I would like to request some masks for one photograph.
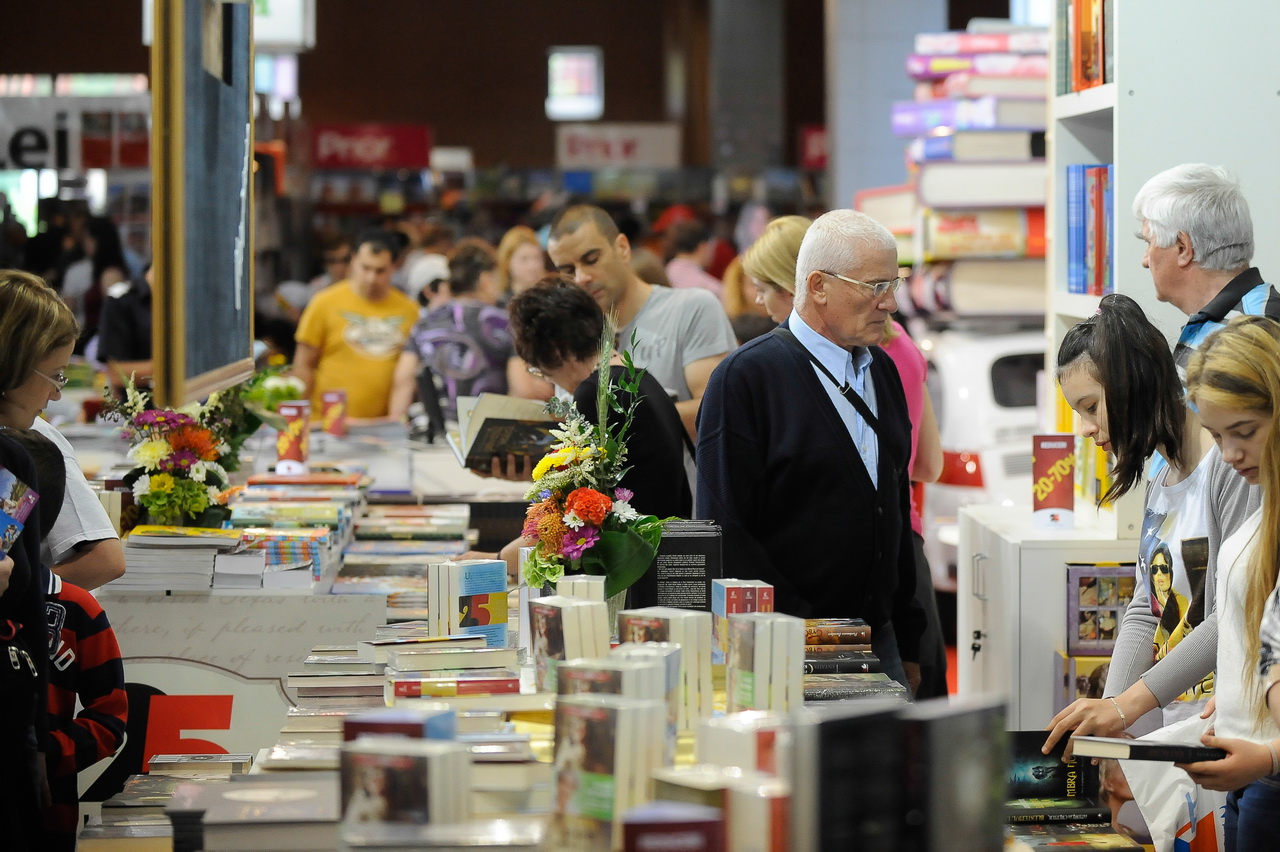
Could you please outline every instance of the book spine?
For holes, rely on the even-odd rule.
[[[1082,294],[1087,293],[1085,261],[1085,174],[1086,166],[1078,164],[1066,165],[1066,205],[1067,271],[1067,293]]]
[[[836,644],[840,645],[865,644],[871,641],[870,627],[866,625],[836,624],[823,624],[810,621],[805,624],[805,644],[810,645]]]
[[[803,674],[869,673],[878,670],[878,666],[874,667],[868,660],[820,660],[806,659],[803,664]]]
[[[1046,31],[1025,31],[1019,32],[975,33],[965,32],[920,33],[915,36],[914,53],[932,56],[948,55],[1010,53],[1019,54],[1048,54],[1049,36]]]
[[[1037,810],[1031,809],[1024,811],[1006,812],[1006,823],[1013,824],[1068,823],[1109,823],[1111,819],[1111,810],[1105,807],[1094,808],[1049,808]]]
[[[805,654],[856,651],[872,652],[872,646],[868,643],[851,643],[849,644],[819,644],[813,645],[807,644],[802,647]]]
[[[515,694],[520,692],[519,678],[514,678],[495,679],[421,681],[413,680],[394,680],[390,681],[394,697],[451,697],[473,695]]]

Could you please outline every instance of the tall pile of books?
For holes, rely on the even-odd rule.
[[[920,266],[921,275],[911,294],[918,307],[934,311],[1012,312],[1043,309],[1047,174],[1044,161],[1049,34],[1043,28],[1007,27],[999,30],[918,34],[906,64],[907,73],[916,81],[915,99],[893,104],[892,133],[907,140],[908,184],[858,192],[853,205],[888,227],[899,239],[899,263]]]

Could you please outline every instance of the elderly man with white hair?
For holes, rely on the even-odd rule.
[[[901,382],[892,360],[879,348],[900,285],[895,240],[888,230],[863,213],[837,209],[818,218],[808,230],[798,253],[794,310],[778,330],[751,341],[727,357],[711,375],[698,417],[698,514],[722,525],[725,563],[736,576],[763,580],[774,585],[776,610],[801,617],[862,617],[871,627],[873,649],[889,676],[914,689],[919,680],[919,648],[926,615],[914,600],[915,574],[910,527],[908,466],[911,429]]]
[[[1172,304],[1189,317],[1183,328],[1174,353],[1180,373],[1184,373],[1191,354],[1209,334],[1236,315],[1264,315],[1280,320],[1280,295],[1264,281],[1258,269],[1250,266],[1255,244],[1251,214],[1238,182],[1222,167],[1203,164],[1181,164],[1151,177],[1139,191],[1133,203],[1133,214],[1141,223],[1140,237],[1146,244],[1142,264],[1151,272],[1157,299]]]

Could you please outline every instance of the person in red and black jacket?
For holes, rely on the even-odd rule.
[[[123,742],[128,710],[123,666],[116,636],[103,609],[88,591],[64,580],[42,564],[48,637],[49,683],[46,703],[50,736],[45,757],[52,803],[46,818],[46,834],[41,849],[74,852],[79,818],[78,772],[115,753]],[[58,516],[65,494],[65,461],[58,446],[36,431],[12,433],[29,454],[43,489],[37,506],[40,538],[47,536]],[[77,698],[82,709],[77,713]]]
[[[44,609],[44,585],[40,571],[39,538],[33,528],[22,531],[8,551],[13,566],[0,592],[0,742],[0,844],[6,852],[44,850],[42,817],[49,798],[42,754],[49,748],[46,707],[48,684],[47,630]],[[0,467],[38,493],[44,490],[23,447],[11,437],[20,430],[30,429],[39,412],[60,395],[66,381],[64,372],[79,332],[74,317],[56,293],[39,277],[15,270],[0,270]]]

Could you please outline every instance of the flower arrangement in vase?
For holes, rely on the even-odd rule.
[[[610,320],[605,323],[599,362],[598,422],[590,424],[571,402],[552,400],[547,409],[563,419],[561,427],[552,431],[555,442],[533,470],[533,484],[525,496],[530,501],[522,534],[537,540],[523,566],[524,580],[537,588],[556,582],[567,572],[605,576],[605,595],[611,598],[625,591],[647,571],[653,560],[662,535],[663,521],[652,515],[640,515],[630,504],[634,494],[618,485],[627,470],[627,434],[639,402],[642,371],[634,366],[629,353],[622,353],[623,370],[616,383],[609,370],[613,354],[614,323]],[[621,427],[611,427],[607,420],[610,410],[623,414]],[[630,394],[630,404],[624,407],[618,396],[619,389]]]
[[[246,391],[257,379],[212,394],[206,401],[171,409],[153,409],[151,393],[137,389],[131,377],[126,384],[124,401],[108,398],[104,406],[104,417],[122,422],[122,436],[131,443],[127,456],[136,465],[124,478],[152,522],[167,525],[219,526],[229,513],[221,501],[230,484],[229,474],[239,469],[242,444],[264,423],[279,419],[246,399]]]

